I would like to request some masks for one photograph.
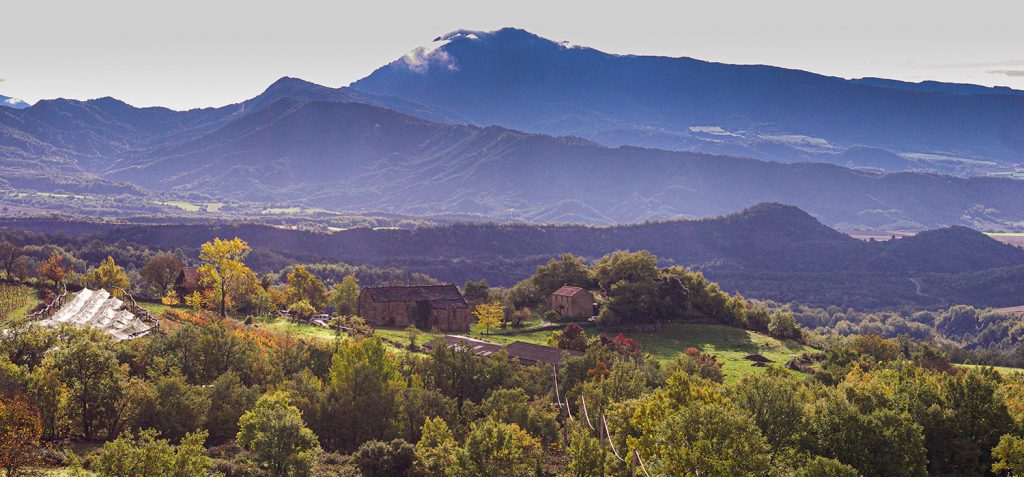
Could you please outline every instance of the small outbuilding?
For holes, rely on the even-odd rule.
[[[566,285],[560,288],[553,293],[551,297],[551,309],[564,318],[577,319],[584,319],[589,318],[594,315],[594,299],[592,294],[588,291],[580,287]]]
[[[358,314],[369,323],[380,326],[392,326],[405,327],[412,324],[422,328],[437,328],[443,331],[468,331],[470,327],[471,312],[461,293],[454,284],[426,286],[387,286],[363,288],[358,298]]]
[[[199,269],[195,267],[183,267],[174,281],[174,289],[178,296],[182,298],[193,293],[201,289]]]

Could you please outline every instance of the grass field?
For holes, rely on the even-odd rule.
[[[715,355],[722,364],[727,383],[750,373],[763,372],[764,368],[754,367],[742,357],[751,354],[760,354],[774,361],[781,366],[793,356],[805,352],[815,352],[816,350],[800,343],[779,340],[768,336],[728,326],[701,324],[671,324],[654,333],[626,333],[627,337],[637,340],[644,351],[649,353],[663,363],[670,361],[674,356],[690,347],[696,347],[709,354]],[[474,324],[466,336],[502,344],[518,341],[547,345],[549,337],[556,331],[521,332],[497,329],[488,334]],[[335,336],[333,331],[309,325],[280,320],[269,324],[260,324],[262,328],[299,337],[328,340],[333,340]],[[404,328],[381,328],[375,330],[375,335],[405,344],[409,338]],[[421,345],[442,335],[439,333],[421,332],[416,341]],[[587,329],[588,336],[593,336],[595,330]]]
[[[162,205],[170,207],[174,207],[189,212],[196,212],[200,210],[201,206],[197,204],[192,203],[183,201],[158,201],[155,203]]]
[[[24,318],[31,310],[39,304],[39,300],[34,289],[27,287],[18,286],[14,288],[20,293],[22,304],[10,311],[7,318],[14,319]]]
[[[794,355],[806,352],[814,352],[814,349],[796,342],[779,340],[768,336],[737,328],[719,325],[693,324],[669,324],[656,333],[627,333],[626,336],[636,340],[644,350],[663,362],[690,347],[697,347],[705,353],[715,355],[722,364],[726,382],[734,381],[746,373],[763,372],[764,368],[752,367],[751,362],[742,358],[750,354],[760,354],[774,361],[781,366]]]

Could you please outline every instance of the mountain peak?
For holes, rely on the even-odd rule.
[[[29,107],[29,104],[19,99],[11,97],[0,95],[0,107],[5,107],[15,109],[24,109]]]
[[[315,88],[320,89],[326,87],[298,78],[285,76],[272,83],[265,91],[265,93],[277,90],[292,88]]]

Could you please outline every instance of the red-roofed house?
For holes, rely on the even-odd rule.
[[[593,310],[594,300],[592,294],[583,288],[567,285],[560,288],[553,293],[551,297],[551,308],[564,318],[581,319],[585,319],[593,316]]]

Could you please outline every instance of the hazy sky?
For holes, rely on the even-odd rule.
[[[879,76],[915,81],[930,79],[1024,88],[1024,2],[1017,0],[994,1],[880,0],[842,1],[811,0],[699,1],[572,1],[560,0],[391,2],[378,0],[356,2],[291,0],[268,6],[254,1],[195,0],[155,1],[133,0],[4,0],[0,15],[0,93],[30,101],[58,97],[86,99],[111,95],[138,106],[163,105],[177,109],[228,104],[252,97],[281,76],[293,76],[331,86],[344,86],[440,35],[458,29],[490,30],[513,25],[555,40],[565,40],[609,52],[682,56],[722,62],[769,64],[846,77]]]

